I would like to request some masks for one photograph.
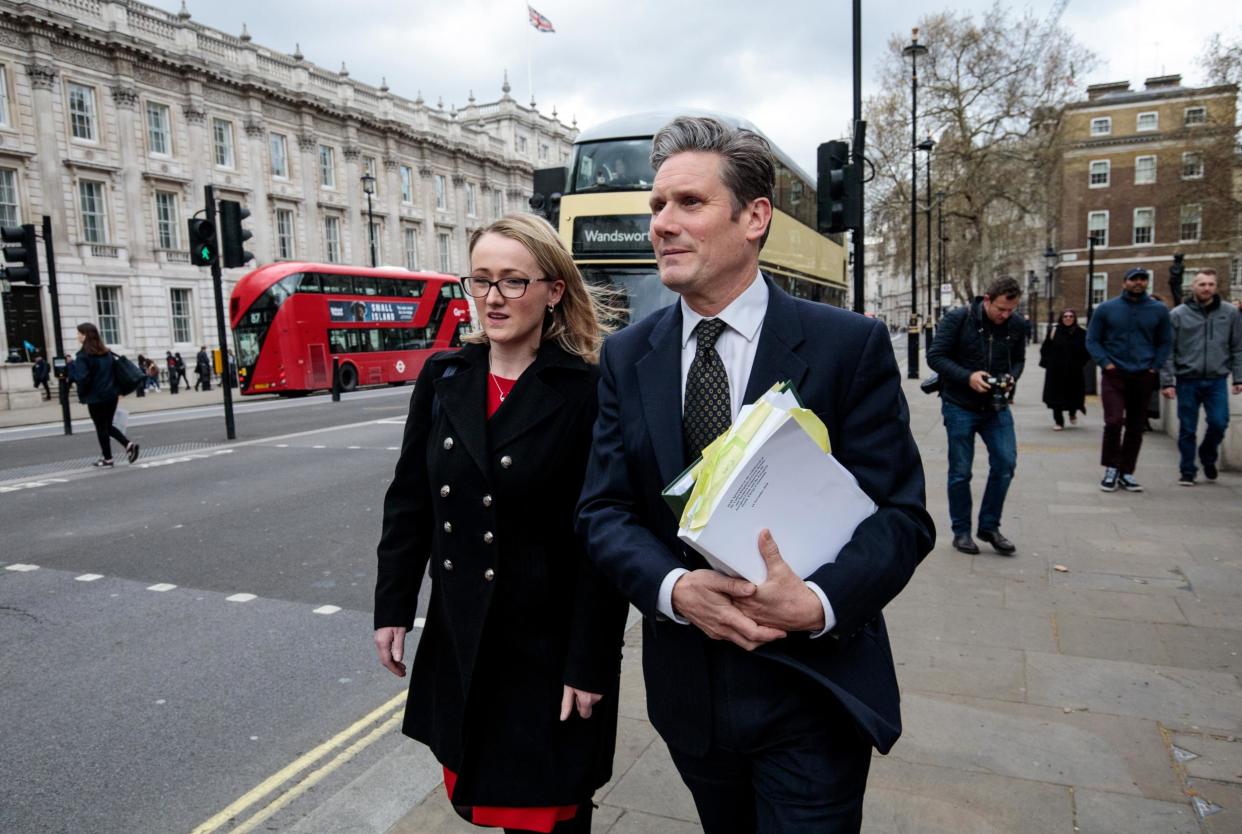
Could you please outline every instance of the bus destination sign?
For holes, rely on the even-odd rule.
[[[336,300],[330,300],[328,304],[329,320],[335,322],[408,322],[413,320],[416,304],[391,302],[371,302]]]
[[[650,214],[633,215],[606,215],[574,218],[572,249],[573,255],[624,258],[653,258],[653,250],[649,232]]]

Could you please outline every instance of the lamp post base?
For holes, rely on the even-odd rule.
[[[920,379],[919,360],[919,332],[917,328],[912,328],[908,333],[908,369],[907,378],[912,379]]]

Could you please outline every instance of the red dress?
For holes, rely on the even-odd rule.
[[[537,807],[456,806],[466,819],[476,825],[509,828],[551,834],[558,822],[570,820],[576,816],[578,805]],[[516,381],[499,377],[489,373],[487,416],[492,417],[512,389]],[[446,792],[451,802],[457,777],[448,767],[443,768]]]

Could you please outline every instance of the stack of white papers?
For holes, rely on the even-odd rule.
[[[680,511],[679,538],[704,556],[713,569],[760,584],[767,578],[766,566],[757,548],[761,529],[769,529],[786,563],[802,579],[836,558],[859,524],[877,510],[875,504],[860,488],[855,478],[831,455],[827,429],[814,413],[802,407],[793,388],[786,383],[775,386],[754,404],[743,407],[732,427],[704,450],[702,458],[672,483],[663,493],[675,511]]]

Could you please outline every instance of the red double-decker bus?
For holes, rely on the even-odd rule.
[[[261,267],[238,280],[230,299],[230,315],[241,394],[297,395],[331,387],[333,358],[339,359],[341,388],[350,391],[360,385],[398,384],[416,378],[424,362],[433,352],[459,346],[461,334],[470,324],[470,308],[457,276],[326,264],[284,262]]]

